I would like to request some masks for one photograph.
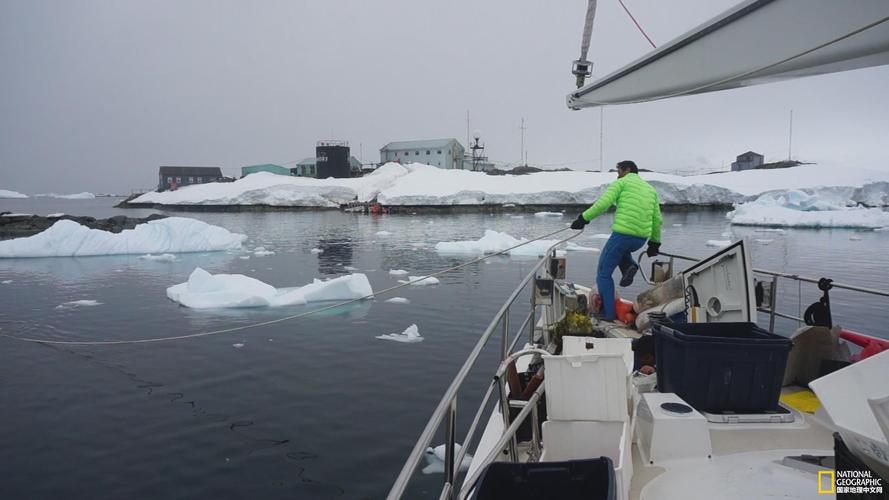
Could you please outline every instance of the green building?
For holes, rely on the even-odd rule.
[[[261,164],[259,165],[246,166],[241,168],[241,177],[247,176],[249,174],[259,172],[267,172],[280,175],[291,176],[291,170],[282,166],[273,164]]]

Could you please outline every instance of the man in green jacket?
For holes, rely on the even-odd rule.
[[[594,218],[604,213],[613,205],[617,205],[611,235],[599,257],[596,282],[602,301],[602,319],[616,320],[613,273],[616,267],[620,267],[622,274],[620,285],[623,287],[631,285],[638,266],[630,254],[643,246],[648,239],[647,255],[652,257],[658,255],[660,244],[662,220],[657,192],[650,184],[640,178],[636,164],[628,160],[617,163],[618,179],[610,185],[594,204],[578,216],[570,228],[580,230]]]

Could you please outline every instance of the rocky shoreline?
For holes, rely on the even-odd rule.
[[[98,219],[93,217],[83,216],[62,215],[54,217],[35,215],[12,215],[8,212],[1,212],[0,217],[0,239],[7,239],[31,236],[40,233],[60,220],[71,220],[92,229],[97,229],[115,233],[119,233],[126,229],[132,229],[139,224],[168,217],[167,215],[153,214],[144,218],[132,218],[124,216],[116,216],[104,219]]]

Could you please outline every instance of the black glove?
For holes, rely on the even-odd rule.
[[[576,230],[580,230],[584,229],[584,226],[589,223],[584,219],[582,214],[580,214],[575,221],[573,221],[570,227],[572,229]]]
[[[649,240],[647,248],[646,253],[648,257],[656,257],[659,253],[659,249],[662,243],[650,241]]]

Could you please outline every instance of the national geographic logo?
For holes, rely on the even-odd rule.
[[[839,496],[841,494],[882,494],[884,490],[883,488],[882,479],[874,475],[872,471],[852,470],[846,470],[836,471],[818,471],[818,494],[835,494]]]

